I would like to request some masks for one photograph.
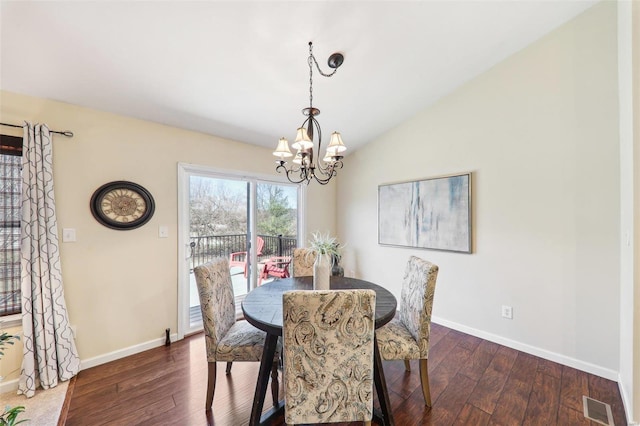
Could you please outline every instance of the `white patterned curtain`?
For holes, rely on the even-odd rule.
[[[68,318],[64,296],[58,243],[53,184],[51,131],[45,125],[25,123],[23,146],[21,246],[22,266],[22,277],[21,281],[23,324],[23,360],[18,392],[32,398],[36,389],[39,384],[45,389],[57,386],[59,380],[69,380],[79,371],[80,363]]]

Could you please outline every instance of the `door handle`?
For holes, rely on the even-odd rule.
[[[193,258],[194,254],[194,250],[196,246],[196,244],[195,242],[191,242],[191,243],[186,245],[186,246],[188,249],[189,254],[185,257],[185,260],[192,258]]]

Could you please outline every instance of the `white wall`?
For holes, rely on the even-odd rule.
[[[346,269],[389,288],[399,297],[404,268],[409,254],[427,258],[440,266],[433,315],[441,322],[617,380],[619,356],[619,173],[616,31],[616,4],[605,1],[509,58],[347,158],[338,186],[339,237],[352,249]],[[467,171],[473,172],[473,254],[387,247],[377,245],[377,185]],[[514,320],[505,320],[500,317],[500,305],[513,306]]]
[[[634,267],[634,274],[633,287],[627,287],[623,296],[633,299],[633,304],[627,304],[633,310],[625,312],[625,316],[620,319],[626,324],[632,323],[631,331],[633,335],[631,344],[632,350],[631,356],[624,354],[625,358],[632,361],[625,373],[630,375],[624,378],[627,383],[632,382],[633,386],[625,397],[625,401],[627,405],[628,419],[636,424],[640,424],[640,293],[640,244],[640,197],[636,191],[627,197],[633,198],[634,206],[634,235],[633,239]],[[632,108],[633,130],[634,188],[640,188],[640,4],[639,0],[633,0],[632,5],[632,29],[631,36],[632,62],[631,83],[633,87]]]
[[[272,150],[216,137],[67,104],[0,91],[0,121],[19,124],[24,120],[48,124],[53,130],[71,130],[76,134],[72,139],[54,135],[54,184],[57,206],[59,237],[63,228],[76,228],[77,243],[61,243],[62,272],[71,324],[77,327],[77,346],[82,360],[92,359],[94,364],[113,352],[163,339],[165,328],[170,327],[174,334],[177,330],[177,162],[185,162],[221,168],[276,175]],[[100,185],[113,180],[129,180],[140,184],[151,192],[156,202],[156,211],[150,222],[138,229],[127,231],[112,230],[101,225],[92,217],[89,208],[90,196]],[[321,230],[335,233],[335,184],[308,187],[306,223],[308,231]],[[158,225],[169,225],[169,238],[158,238]],[[7,363],[2,368],[7,371],[15,369]],[[11,128],[2,127],[3,133],[11,133]],[[11,134],[21,135],[20,128]]]
[[[635,260],[638,254],[635,250],[638,245],[638,209],[633,206],[638,202],[634,192],[638,182],[634,182],[634,170],[640,163],[634,150],[634,108],[633,104],[634,100],[634,69],[638,70],[637,61],[634,65],[633,50],[640,48],[634,45],[633,28],[632,3],[628,1],[618,1],[618,78],[620,113],[619,125],[620,133],[620,180],[621,184],[620,227],[621,240],[620,245],[620,343],[620,361],[619,386],[627,413],[627,418],[632,424],[636,412],[632,399],[634,392],[634,370],[640,366],[636,360],[634,366],[634,332],[637,328],[634,323],[634,307],[637,303],[634,294],[635,280],[634,275],[638,273]]]

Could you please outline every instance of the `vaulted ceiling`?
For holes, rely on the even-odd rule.
[[[2,1],[0,7],[0,86],[2,90],[61,101],[215,135],[274,149],[279,136],[292,140],[303,119],[301,111],[309,102],[308,42],[313,40],[315,56],[325,72],[329,71],[326,62],[332,52],[342,52],[346,60],[333,78],[322,77],[314,70],[313,104],[323,112],[318,117],[327,140],[331,131],[339,130],[351,152],[407,119],[445,95],[593,5],[597,1],[553,0],[523,1],[316,1],[312,2],[242,1],[53,1]]]

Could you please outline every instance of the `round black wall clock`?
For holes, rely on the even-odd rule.
[[[126,181],[115,181],[106,184],[97,189],[91,197],[90,206],[91,211],[95,219],[106,227],[119,230],[126,230],[138,228],[150,220],[154,212],[155,206],[154,200],[151,194],[143,187],[135,183]]]

